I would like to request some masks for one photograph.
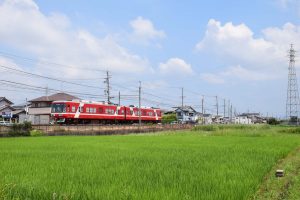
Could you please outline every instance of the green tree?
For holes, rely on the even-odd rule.
[[[177,121],[176,114],[166,114],[168,115],[163,115],[162,118],[162,122],[163,124],[167,124],[173,122],[173,121]]]

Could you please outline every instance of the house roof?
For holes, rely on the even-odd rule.
[[[179,111],[180,110],[184,111],[185,112],[189,112],[196,113],[196,110],[194,109],[190,106],[185,106],[181,107],[176,107],[175,112]]]
[[[65,100],[70,101],[75,99],[79,99],[78,97],[71,95],[70,95],[66,93],[57,93],[49,96],[45,96],[39,97],[35,99],[28,101],[31,102],[50,102],[54,101]]]
[[[19,110],[12,111],[12,112],[13,115],[17,115],[24,112],[25,113],[26,113],[24,109],[17,109]]]
[[[0,112],[5,109],[8,108],[10,108],[13,112],[15,110],[12,106],[8,105],[4,105],[0,107]]]
[[[3,101],[5,101],[9,103],[11,105],[12,104],[14,104],[5,97],[0,97],[0,102]]]

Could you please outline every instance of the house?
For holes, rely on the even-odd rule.
[[[213,118],[212,114],[203,114],[202,116],[203,122],[201,123],[206,124],[212,124],[213,122]]]
[[[234,122],[238,124],[252,124],[263,123],[267,123],[267,121],[264,117],[260,116],[260,113],[241,113],[243,114],[239,115],[236,117]]]
[[[20,123],[25,123],[23,122],[27,121],[28,117],[28,106],[30,106],[30,103],[29,105],[27,104],[23,104],[19,105],[14,105],[13,108],[15,109],[12,113],[13,117],[15,120],[15,122]]]
[[[267,123],[267,122],[266,118],[263,117],[259,114],[261,113],[243,113],[246,115],[252,120],[252,122],[256,124],[261,123]]]
[[[13,115],[12,113],[15,109],[12,107],[13,103],[6,98],[4,97],[0,97],[0,117],[4,120],[8,121],[12,121],[13,119]]]
[[[190,106],[185,106],[181,107],[176,107],[175,111],[177,119],[177,120],[183,123],[194,123],[198,122],[198,120],[200,116],[198,112]]]
[[[216,124],[224,124],[225,122],[225,120],[223,116],[219,115],[216,115],[212,117],[212,122]]]
[[[77,99],[77,100],[80,98],[64,93],[57,93],[49,96],[44,96],[28,101],[31,103],[31,107],[28,108],[28,121],[31,121],[33,125],[34,124],[48,124],[50,123],[51,105],[52,102],[61,100],[62,101],[71,101]]]
[[[254,123],[250,117],[247,117],[249,116],[245,113],[238,115],[234,118],[234,123],[237,124],[254,124]]]

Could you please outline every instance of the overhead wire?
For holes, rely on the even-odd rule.
[[[47,76],[36,74],[13,68],[2,65],[0,65],[0,67],[6,69],[11,70],[25,74],[32,76],[34,76],[40,78],[44,78],[50,80],[58,81],[62,83],[65,83],[79,86],[93,88],[99,89],[103,89],[105,88],[93,86],[77,83],[72,82],[59,79]]]

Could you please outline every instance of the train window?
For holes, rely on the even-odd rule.
[[[66,111],[65,104],[52,104],[52,112],[57,113],[61,113]]]
[[[130,111],[130,115],[133,115],[133,111],[131,109]]]
[[[145,111],[143,111],[142,114],[143,116],[147,116],[147,112]]]
[[[89,113],[89,108],[87,107],[86,109],[86,113]]]
[[[161,116],[161,112],[159,111],[157,111],[157,115],[160,116]]]
[[[83,111],[83,107],[81,106],[78,108],[79,112],[82,112]]]
[[[75,112],[76,110],[75,106],[72,106],[72,111],[70,112]]]

